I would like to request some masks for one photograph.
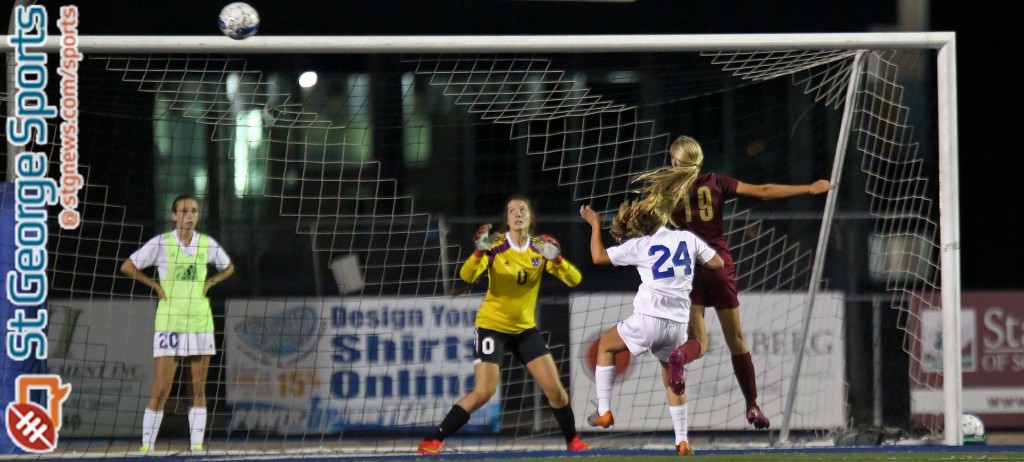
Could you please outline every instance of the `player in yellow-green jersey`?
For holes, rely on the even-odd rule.
[[[484,225],[477,231],[474,241],[476,249],[459,271],[460,277],[468,283],[475,283],[486,274],[489,281],[486,295],[477,315],[474,337],[474,389],[462,398],[453,406],[436,431],[421,442],[418,449],[419,454],[442,454],[443,440],[457,431],[469,421],[470,414],[488,402],[496,391],[499,384],[501,360],[507,348],[524,365],[543,390],[570,451],[582,451],[590,449],[580,438],[575,428],[575,419],[552,356],[541,333],[537,330],[534,315],[541,280],[544,272],[552,274],[572,288],[581,283],[582,277],[577,268],[561,256],[558,241],[546,235],[534,236],[533,210],[529,200],[522,195],[513,195],[506,203],[502,231],[491,242],[489,225]]]
[[[210,359],[216,352],[212,314],[207,293],[210,288],[234,274],[234,267],[228,255],[214,238],[194,231],[199,219],[199,204],[195,197],[183,194],[172,202],[172,219],[175,224],[175,230],[153,237],[121,264],[121,272],[153,289],[158,299],[155,321],[154,344],[154,374],[151,393],[143,418],[143,434],[141,452],[147,453],[155,442],[163,416],[163,410],[169,395],[177,366],[181,358],[186,357],[191,369],[193,405],[189,410],[190,439],[192,451],[201,451],[207,418],[205,395],[206,380]],[[159,284],[140,270],[156,265],[159,278]],[[218,272],[208,276],[208,264],[216,267]]]

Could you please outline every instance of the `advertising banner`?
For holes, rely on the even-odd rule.
[[[807,300],[805,294],[747,294],[740,294],[740,314],[745,336],[756,371],[760,405],[764,413],[772,418],[781,418],[792,378],[798,349],[803,336],[803,316]],[[797,390],[798,395],[791,423],[793,429],[837,428],[844,425],[844,392],[843,298],[840,293],[819,293],[815,302],[804,359]],[[741,430],[746,428],[744,401],[733,371],[731,355],[721,336],[721,328],[714,309],[707,309],[705,314],[710,346],[706,355],[689,366],[685,375],[690,429]],[[572,357],[577,359],[572,369],[572,403],[580,428],[586,428],[585,417],[595,410],[596,392],[593,380],[596,346],[600,334],[632,314],[634,293],[594,293],[577,295],[572,298],[571,331]],[[616,357],[616,374],[612,402],[615,419],[614,431],[668,430],[672,428],[660,363],[650,352],[634,358],[625,351]]]
[[[979,415],[987,429],[1020,429],[1024,420],[1024,291],[962,291],[961,298],[962,405],[964,413]],[[921,340],[914,345],[915,354],[911,355],[912,367],[919,369],[920,380],[912,384],[911,395],[914,411],[918,420],[924,415],[940,414],[945,410],[942,395],[942,312],[936,308],[925,308],[919,303],[912,306],[913,312],[918,314],[917,338]]]
[[[48,372],[62,377],[65,382],[73,384],[74,391],[63,405],[63,425],[61,435],[67,437],[117,436],[122,437],[141,435],[141,420],[150,393],[153,368],[153,341],[156,301],[152,299],[125,299],[87,300],[50,300],[50,314]]]
[[[225,328],[226,398],[232,409],[231,431],[264,431],[277,434],[332,433],[356,429],[404,431],[431,428],[440,422],[458,399],[472,389],[474,381],[472,350],[475,319],[482,297],[430,298],[365,298],[316,299],[228,300]],[[490,402],[473,414],[466,431],[497,432],[500,428],[500,389]]]

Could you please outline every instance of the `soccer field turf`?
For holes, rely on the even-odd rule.
[[[979,451],[977,452],[905,452],[837,453],[827,452],[805,453],[781,452],[783,453],[700,454],[684,459],[693,462],[707,461],[722,462],[771,461],[792,461],[796,462],[809,461],[863,461],[867,462],[880,461],[912,462],[935,461],[971,461],[975,460],[994,461],[1024,461],[1024,452],[995,452]],[[572,457],[542,458],[547,460],[570,461],[584,459],[588,461],[645,462],[680,460],[679,456],[665,455],[625,456],[621,455],[607,456],[581,456]],[[524,458],[482,459],[495,462],[510,461],[539,460],[538,458]]]

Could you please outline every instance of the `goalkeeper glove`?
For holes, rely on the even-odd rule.
[[[542,235],[538,236],[539,242],[534,243],[534,249],[543,256],[546,260],[555,262],[557,264],[561,263],[560,252],[560,245],[557,240],[549,235]]]
[[[475,247],[474,254],[479,257],[489,250],[493,244],[495,236],[489,233],[492,225],[488,224],[484,224],[479,228],[474,236],[474,245]]]

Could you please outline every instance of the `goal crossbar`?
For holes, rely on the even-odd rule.
[[[542,52],[600,52],[739,51],[885,48],[890,49],[940,49],[954,43],[955,34],[951,32],[881,33],[757,34],[717,35],[713,34],[581,35],[385,36],[257,36],[238,41],[222,36],[79,36],[79,49],[83,52],[119,53],[123,52],[178,53],[186,52],[267,54],[300,52],[315,53],[415,53],[434,52],[457,53]],[[59,36],[50,36],[43,50],[54,51],[59,49]]]

